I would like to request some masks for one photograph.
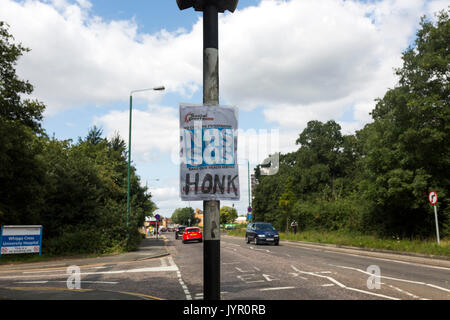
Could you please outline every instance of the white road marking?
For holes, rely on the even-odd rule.
[[[380,275],[380,278],[388,279],[396,281],[405,282],[414,284],[423,285],[435,288],[446,292],[450,292],[450,290],[431,284],[426,283],[422,282],[409,280],[396,278],[383,276],[384,275]],[[341,266],[329,264],[329,265],[341,268],[353,270],[372,276],[373,274],[368,272],[361,269],[351,267]]]
[[[57,271],[61,271],[59,270],[47,270],[43,271],[34,271],[22,272],[22,274],[27,274],[44,273],[48,273]],[[82,267],[80,268],[85,270],[92,269],[104,269],[108,267],[92,267],[84,268]]]
[[[417,263],[402,261],[397,260],[393,259],[382,258],[370,256],[361,255],[349,253],[333,251],[325,249],[316,249],[298,245],[292,245],[290,246],[295,246],[308,250],[324,252],[340,254],[345,255],[354,256],[360,258],[371,259],[375,259],[390,262],[398,263],[417,266],[431,268],[445,270],[450,271],[450,268],[446,267],[435,266]]]
[[[55,283],[67,283],[67,281],[52,281],[48,280],[50,281],[29,281],[15,282],[15,284],[44,284],[52,282]],[[102,281],[83,281],[82,279],[81,283],[100,284],[117,284],[120,282]]]
[[[177,272],[178,280],[186,296],[186,300],[192,300],[192,297],[187,286],[185,284],[182,278],[180,270],[179,270],[171,256],[169,256],[168,259],[169,263],[171,267],[175,266],[177,268]]]
[[[90,272],[81,272],[79,276],[86,275],[112,274],[135,273],[157,272],[178,271],[180,270],[175,264],[171,256],[168,257],[169,262],[170,266],[153,267],[141,268],[125,270],[108,271]],[[31,278],[54,277],[67,277],[66,273],[62,274],[47,274],[19,275],[15,276],[13,275],[0,277],[0,279],[12,279]],[[53,271],[61,272],[61,270],[53,270]]]
[[[324,287],[330,287],[335,285],[333,284],[324,284],[320,286]]]
[[[260,291],[269,291],[282,290],[291,289],[295,289],[295,287],[276,287],[274,288],[266,288],[258,290]]]
[[[142,268],[126,270],[108,271],[92,272],[81,272],[80,275],[88,275],[111,274],[135,273],[158,272],[177,271],[179,270],[177,266],[173,265],[174,266],[160,267],[154,267]],[[0,279],[6,279],[27,278],[51,277],[67,277],[67,274],[37,274],[35,275],[10,276],[0,277]]]
[[[421,300],[430,300],[428,299],[422,298],[407,291],[401,289],[392,285],[388,285],[391,288],[407,295],[412,297],[413,298]],[[386,285],[388,284],[383,283],[381,284]]]
[[[244,270],[238,267],[235,267],[236,270],[242,273],[254,272],[254,270]],[[252,267],[256,269],[255,270],[259,271],[256,267]]]
[[[296,273],[290,272],[292,273],[288,273],[294,277],[298,277],[304,280],[309,280],[306,278],[298,275],[300,274]]]
[[[344,289],[358,292],[367,294],[384,298],[394,300],[401,300],[397,298],[384,295],[378,294],[371,292],[354,288],[348,287],[331,277],[317,274],[310,272],[302,271],[296,268],[295,266],[291,265],[292,268],[296,271],[300,273],[307,274],[318,277],[325,278],[334,283],[340,287]]]
[[[247,275],[243,275],[237,276],[237,278],[248,284],[249,283],[264,282],[264,280],[257,280],[249,281],[247,280],[251,280],[255,278],[256,274],[245,274]]]
[[[276,278],[271,276],[271,275],[264,274],[262,275],[268,282],[276,280],[280,280]]]

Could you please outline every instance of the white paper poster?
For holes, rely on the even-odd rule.
[[[239,200],[240,196],[237,150],[237,135],[238,123],[237,108],[233,107],[180,104],[180,154],[181,158],[180,169],[180,189],[181,199],[185,201],[208,200]]]

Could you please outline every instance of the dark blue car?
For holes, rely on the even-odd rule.
[[[279,236],[278,232],[270,223],[264,222],[254,222],[248,224],[246,231],[246,239],[247,243],[253,242],[256,245],[264,243],[272,243],[275,245],[279,245]]]

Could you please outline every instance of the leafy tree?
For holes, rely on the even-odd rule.
[[[363,141],[363,151],[365,156],[362,160],[364,176],[360,184],[364,197],[373,203],[372,218],[374,224],[386,234],[394,233],[405,236],[418,235],[429,236],[433,231],[433,215],[426,199],[429,190],[434,189],[440,194],[440,225],[448,231],[450,178],[448,174],[450,166],[450,90],[449,78],[450,74],[450,31],[449,10],[438,13],[436,24],[422,17],[421,28],[417,33],[415,44],[403,53],[403,66],[395,70],[399,80],[398,86],[387,91],[383,98],[379,99],[372,115],[374,121],[357,134]]]
[[[238,213],[236,209],[233,207],[226,206],[222,206],[220,209],[220,223],[223,224],[233,223],[236,219],[238,217]]]
[[[0,109],[0,118],[5,121],[12,121],[30,128],[34,132],[41,132],[41,122],[43,118],[42,114],[45,108],[44,104],[26,99],[22,101],[21,94],[30,95],[33,91],[33,86],[27,81],[19,79],[16,73],[15,66],[18,60],[25,52],[31,51],[20,44],[13,43],[14,38],[8,31],[8,25],[0,20]]]
[[[198,223],[198,221],[195,217],[195,213],[193,208],[189,207],[184,207],[186,208],[176,208],[171,217],[173,222],[177,224],[188,226],[189,224],[189,218],[190,220],[190,226],[194,225]]]
[[[285,191],[280,197],[278,203],[279,208],[280,208],[283,213],[282,217],[285,222],[286,229],[285,229],[287,233],[289,230],[289,222],[292,211],[293,206],[295,205],[296,199],[294,192],[292,190],[292,184],[293,184],[291,179],[288,179],[288,181],[285,187]]]
[[[33,90],[32,85],[26,81],[19,79],[16,73],[15,66],[23,53],[30,51],[19,44],[13,43],[13,37],[9,34],[6,23],[0,21],[0,164],[0,224],[11,224],[34,223],[39,222],[40,209],[43,202],[43,191],[42,187],[45,183],[45,171],[41,156],[42,148],[42,142],[36,133],[42,133],[41,127],[42,113],[44,109],[44,105],[35,101],[23,100],[21,96],[31,94]]]
[[[31,84],[18,78],[14,68],[19,57],[29,50],[12,42],[13,37],[9,34],[4,23],[0,22],[0,204],[0,224],[42,224],[44,228],[43,252],[53,254],[84,253],[101,253],[136,248],[141,239],[138,229],[143,223],[146,216],[151,216],[156,208],[147,189],[140,186],[140,179],[136,174],[136,169],[131,166],[131,211],[129,229],[126,228],[127,175],[126,144],[117,134],[110,141],[102,137],[102,130],[94,126],[84,139],[79,138],[76,145],[70,140],[49,139],[41,127],[42,113],[45,106],[35,101],[23,100],[21,96],[32,93],[33,88]]]

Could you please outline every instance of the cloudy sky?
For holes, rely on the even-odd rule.
[[[84,137],[93,124],[103,128],[104,135],[110,138],[116,131],[128,142],[128,119],[129,95],[132,90],[164,85],[165,91],[147,91],[133,95],[133,109],[132,158],[143,183],[148,185],[162,216],[170,216],[175,208],[189,205],[179,200],[179,167],[177,162],[179,126],[178,113],[179,103],[202,104],[202,14],[191,9],[180,11],[174,0],[0,0],[0,20],[8,23],[16,40],[32,50],[18,62],[17,71],[21,77],[29,80],[36,87],[33,96],[47,105],[44,124],[47,133],[61,139]],[[338,0],[240,0],[236,12],[219,15],[220,104],[237,106],[239,110],[240,139],[239,143],[241,200],[234,203],[240,214],[245,214],[248,204],[247,159],[252,169],[261,159],[253,154],[252,144],[261,142],[266,134],[278,136],[277,151],[286,152],[296,150],[295,140],[308,121],[333,119],[341,124],[342,132],[349,135],[371,121],[369,113],[374,108],[374,101],[397,83],[392,69],[401,66],[401,54],[414,40],[421,16],[432,18],[434,13],[450,5],[450,0],[380,0],[376,1]],[[202,202],[191,202],[191,206],[201,208]],[[222,205],[234,204],[223,200]]]

